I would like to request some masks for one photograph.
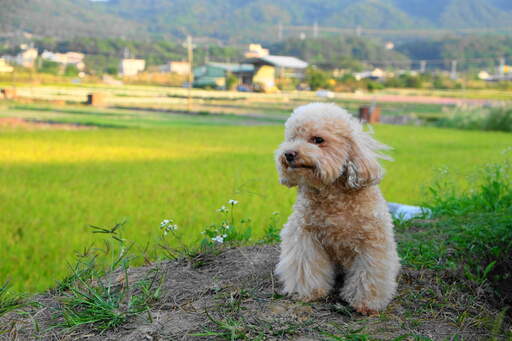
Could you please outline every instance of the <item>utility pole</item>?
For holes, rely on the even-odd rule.
[[[192,112],[191,111],[192,102],[191,104],[192,96],[192,92],[191,94],[193,79],[193,51],[192,38],[189,34],[187,37],[186,43],[185,45],[187,49],[188,61],[190,69],[188,75],[188,83],[187,104],[187,108],[188,112]]]
[[[318,24],[317,20],[316,22],[315,20],[313,27],[313,36],[314,38],[318,38],[319,29]]]
[[[502,80],[504,79],[505,63],[505,58],[503,57],[502,56],[499,60],[500,64],[498,72],[499,72],[499,76],[500,80]]]
[[[420,63],[420,73],[425,73],[426,71],[427,61],[425,60],[421,60]]]
[[[283,26],[281,22],[279,22],[278,25],[278,41],[282,41],[283,37]]]
[[[456,60],[452,60],[451,63],[451,78],[453,79],[457,79],[457,67],[458,61]]]

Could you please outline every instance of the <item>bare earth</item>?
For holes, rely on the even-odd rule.
[[[152,307],[150,313],[142,313],[117,329],[103,332],[92,327],[83,327],[76,329],[55,328],[62,320],[58,313],[62,297],[47,293],[35,298],[42,305],[23,308],[24,312],[17,311],[9,313],[0,319],[0,326],[7,328],[0,335],[0,340],[27,340],[31,339],[58,340],[210,340],[231,339],[231,335],[239,335],[233,339],[260,340],[335,340],[331,335],[364,334],[387,340],[402,336],[407,340],[419,335],[436,340],[452,339],[452,335],[458,335],[465,340],[480,340],[488,338],[488,329],[484,329],[474,318],[484,310],[497,315],[499,311],[494,309],[481,298],[475,297],[456,290],[457,280],[448,274],[441,274],[430,271],[419,271],[406,268],[401,272],[398,296],[382,314],[372,317],[361,316],[334,295],[321,302],[303,303],[278,295],[279,286],[272,275],[279,251],[277,246],[254,246],[229,249],[216,256],[208,257],[200,268],[193,268],[186,260],[158,263],[150,266],[130,269],[129,282],[136,282],[156,269],[163,273],[162,296]],[[112,283],[123,283],[122,274],[114,274],[108,277]],[[225,325],[231,326],[228,332]]]
[[[26,120],[19,118],[10,118],[0,118],[0,128],[12,128],[28,130],[43,129],[71,130],[84,129],[91,129],[92,127],[82,125],[74,124],[59,123],[38,121]]]

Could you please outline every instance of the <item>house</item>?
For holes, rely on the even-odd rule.
[[[162,65],[159,67],[159,71],[163,73],[174,73],[182,75],[187,75],[190,73],[191,69],[190,63],[189,63],[185,61],[171,61],[166,64]]]
[[[249,58],[244,61],[246,63],[254,66],[254,72],[251,83],[254,89],[265,91],[273,91],[276,87],[276,78],[290,78],[303,79],[308,63],[292,56],[282,56],[268,55],[259,57]]]
[[[380,80],[386,77],[386,73],[381,69],[377,68],[376,69],[357,73],[353,73],[356,80],[368,79],[373,80]]]
[[[3,57],[6,61],[11,63],[20,65],[24,67],[30,68],[34,67],[35,62],[38,56],[38,50],[34,48],[23,46],[24,48],[18,55],[14,56],[5,56]]]
[[[145,60],[143,59],[122,59],[120,63],[120,74],[123,76],[134,76],[138,74],[140,72],[144,71],[145,67]]]
[[[82,53],[76,52],[56,53],[45,50],[41,55],[42,59],[66,65],[74,65],[80,70],[82,70],[86,67],[83,61],[86,56]]]
[[[254,66],[250,64],[219,63],[214,63],[213,62],[194,68],[194,78],[193,87],[205,88],[208,87],[219,89],[226,89],[226,79],[229,74],[235,75],[239,80],[239,84],[244,85],[249,85],[251,82],[254,70]]]
[[[9,73],[14,71],[14,68],[12,66],[8,65],[4,58],[0,58],[0,73]]]
[[[246,58],[255,58],[267,56],[269,55],[269,50],[264,48],[259,44],[249,44],[248,49],[248,50],[244,52],[245,59]]]

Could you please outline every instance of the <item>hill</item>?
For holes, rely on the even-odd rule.
[[[268,0],[243,1],[239,0],[117,0],[101,1],[79,0],[5,0],[0,15],[0,27],[3,32],[24,31],[44,36],[67,37],[75,36],[130,37],[145,38],[149,36],[164,37],[182,37],[187,34],[210,37],[229,42],[246,42],[251,40],[276,41],[277,25],[281,23],[286,26],[317,25],[344,28],[358,27],[380,29],[456,29],[501,28],[509,26],[512,21],[512,5],[506,0],[351,0],[286,0],[275,2]]]

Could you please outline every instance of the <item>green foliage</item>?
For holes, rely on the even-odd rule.
[[[266,244],[273,244],[277,243],[281,241],[280,234],[281,227],[280,220],[280,216],[279,212],[273,212],[270,221],[264,231],[262,242]]]
[[[59,63],[46,60],[42,60],[41,62],[41,66],[38,70],[39,72],[51,74],[55,75],[59,74],[61,66]]]
[[[489,283],[507,301],[512,302],[512,297],[506,290],[500,291],[503,284],[511,280],[512,266],[512,182],[510,162],[489,166],[485,169],[476,181],[471,179],[472,187],[466,190],[462,190],[452,183],[446,171],[441,173],[439,179],[429,189],[431,196],[425,206],[431,209],[433,220],[424,227],[419,226],[419,232],[408,234],[401,243],[401,254],[405,263],[412,266],[455,270],[462,274],[471,285],[480,286]]]
[[[64,72],[64,76],[72,77],[76,77],[79,73],[80,72],[76,66],[71,64],[66,66]]]
[[[205,0],[176,0],[171,2],[167,0],[114,0],[102,2],[93,2],[85,0],[41,0],[34,3],[23,1],[4,1],[0,17],[0,23],[5,32],[14,32],[22,28],[26,31],[42,36],[72,37],[83,36],[118,37],[135,37],[146,39],[153,37],[170,38],[182,38],[184,34],[213,37],[220,40],[242,42],[255,41],[273,41],[276,37],[276,25],[280,22],[285,25],[312,26],[316,20],[323,26],[353,28],[358,26],[377,29],[416,29],[443,28],[450,30],[457,28],[492,28],[507,27],[512,19],[512,11],[507,1],[501,0],[477,1],[441,0],[425,1],[388,0],[380,1],[298,1],[286,0],[278,2],[269,2],[265,0],[258,0],[247,2],[227,1],[215,6]],[[311,30],[305,29],[305,33],[311,35]],[[183,27],[187,28],[185,33]]]
[[[438,126],[450,128],[474,130],[480,130],[499,131],[512,132],[512,106],[507,106],[503,107],[498,107],[489,109],[457,110],[446,117],[441,118],[434,123]]]
[[[23,298],[18,294],[16,294],[10,291],[10,286],[8,282],[5,282],[0,288],[0,316],[10,311],[18,308],[24,305]]]
[[[424,79],[429,76],[421,75],[414,75],[405,73],[396,77],[390,78],[385,80],[384,84],[386,87],[403,88],[422,88]]]
[[[86,254],[85,258],[79,257],[78,262],[73,271],[72,275],[59,285],[58,289],[63,297],[60,309],[65,322],[63,326],[73,328],[84,325],[90,325],[101,330],[112,329],[122,324],[130,317],[149,310],[150,305],[160,296],[160,282],[163,278],[157,270],[150,273],[148,277],[138,281],[134,284],[130,283],[128,269],[133,258],[131,251],[131,246],[127,244],[120,233],[124,223],[108,228],[91,226],[94,233],[108,234],[114,242],[105,241],[105,249],[95,248],[92,254]],[[100,254],[108,255],[111,262],[102,268],[94,262]],[[117,274],[118,278],[112,278],[113,274]]]
[[[326,72],[321,70],[314,67],[308,67],[306,74],[305,80],[311,89],[312,90],[322,89],[326,89],[330,88],[329,81],[329,74]]]
[[[230,72],[229,72],[226,77],[226,89],[229,90],[234,90],[238,84],[239,82],[239,81],[238,77]]]
[[[377,40],[369,38],[363,38],[355,36],[340,36],[336,37],[311,39],[304,39],[304,40],[293,38],[271,45],[270,49],[274,54],[289,55],[296,56],[305,60],[311,64],[324,68],[347,68],[354,71],[358,71],[368,66],[363,65],[364,61],[392,60],[402,64],[408,60],[406,56],[395,51],[385,49],[383,43]]]
[[[498,59],[504,56],[512,56],[512,37],[505,35],[488,35],[484,36],[472,35],[468,35],[461,37],[444,37],[436,39],[411,41],[397,46],[397,51],[406,55],[412,59],[419,60],[446,60],[445,65],[435,65],[439,67],[449,70],[451,66],[450,60],[471,60],[468,62],[463,62],[458,64],[458,69],[464,71],[473,70],[488,69],[493,70],[498,64]]]

